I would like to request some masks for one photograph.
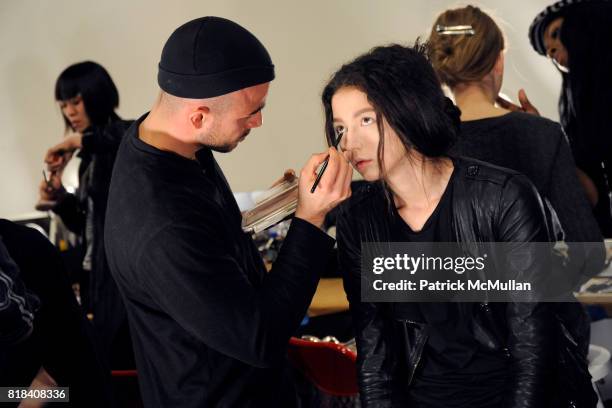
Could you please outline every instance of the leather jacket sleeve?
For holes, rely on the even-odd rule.
[[[361,268],[361,246],[360,237],[356,236],[356,229],[349,225],[349,221],[342,210],[338,216],[337,229],[337,237],[340,269],[343,274],[343,281],[348,300],[356,334],[358,383],[360,392],[361,403],[364,408],[375,407],[392,407],[392,359],[388,357],[392,347],[388,343],[389,335],[384,334],[386,323],[380,312],[381,304],[361,302],[360,290]]]
[[[554,336],[556,332],[553,326],[554,318],[552,308],[548,303],[526,302],[507,303],[506,315],[508,334],[507,344],[511,358],[511,367],[513,374],[513,380],[509,388],[508,406],[514,408],[541,407],[546,405],[547,393],[546,380],[550,377],[548,371],[553,365]],[[511,250],[506,252],[505,267],[520,278],[533,279],[536,274],[541,274],[543,266],[541,257],[534,253],[533,246],[526,244],[532,242],[545,242],[549,241],[542,203],[535,189],[525,177],[516,175],[509,178],[502,192],[498,216],[496,241],[510,243]]]

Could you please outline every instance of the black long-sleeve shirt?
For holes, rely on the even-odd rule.
[[[559,124],[544,118],[520,112],[512,112],[501,116],[462,122],[460,137],[452,150],[452,154],[467,156],[521,172],[533,182],[541,196],[548,200],[556,212],[565,235],[565,242],[572,243],[570,249],[574,255],[575,262],[583,264],[577,269],[582,271],[582,281],[586,280],[600,272],[604,265],[604,249],[602,236],[587,199],[586,194],[578,179],[576,168],[568,143]]]
[[[277,260],[268,274],[250,237],[241,230],[241,215],[230,190],[209,149],[198,151],[196,161],[154,148],[138,139],[138,127],[143,117],[130,128],[119,150],[111,184],[106,223],[106,249],[111,270],[124,297],[132,332],[143,399],[146,407],[292,407],[295,403],[295,396],[286,373],[286,348],[289,337],[299,324],[315,291],[319,275],[332,251],[333,240],[313,225],[295,218]]]

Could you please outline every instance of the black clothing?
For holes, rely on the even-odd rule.
[[[411,406],[422,407],[461,407],[484,406],[484,402],[493,406],[499,406],[507,377],[508,363],[504,355],[481,350],[471,331],[473,303],[438,302],[429,303],[392,303],[390,315],[425,322],[429,328],[428,340],[423,350],[418,374],[414,378],[409,391]],[[452,229],[452,205],[453,179],[457,174],[454,170],[446,188],[438,204],[420,231],[414,231],[402,218],[396,208],[392,205],[391,236],[392,242],[453,242],[454,236]]]
[[[158,72],[158,84],[165,92],[179,97],[200,99],[215,97],[260,84],[272,81],[274,77],[274,66],[267,51],[261,42],[249,31],[232,21],[219,17],[207,16],[187,22],[175,30],[164,45]]]
[[[568,143],[559,124],[544,118],[520,112],[512,112],[501,116],[463,122],[459,138],[452,150],[453,154],[471,157],[514,170],[526,175],[535,186],[542,197],[551,204],[563,229],[563,240],[568,243],[570,258],[572,262],[570,269],[581,271],[580,282],[575,283],[577,287],[604,269],[605,250],[601,234],[582,185],[577,178],[576,169]],[[575,337],[581,345],[582,353],[587,357],[590,329],[588,317],[578,302],[558,304],[561,314]]]
[[[338,222],[338,243],[341,269],[345,272],[344,280],[357,335],[359,385],[363,408],[402,406],[407,397],[407,391],[418,374],[419,364],[428,341],[429,323],[390,314],[384,304],[360,302],[361,279],[360,242],[390,242],[388,207],[381,184],[373,184],[354,195],[345,206]],[[454,241],[462,245],[472,242],[545,242],[549,240],[549,230],[540,198],[527,178],[517,173],[473,160],[453,158],[456,175],[453,179],[452,208],[452,228]],[[554,396],[550,386],[558,356],[556,344],[559,336],[552,307],[545,303],[481,303],[475,305],[471,314],[473,338],[478,342],[480,349],[500,358],[507,358],[512,369],[511,376],[505,384],[504,402],[510,407],[542,407],[563,405],[550,402]],[[511,255],[513,259],[521,259],[522,263],[508,262],[505,266],[527,277],[535,275],[541,266],[535,254],[517,244],[517,253]],[[590,377],[581,378],[590,388]],[[491,389],[498,389],[498,384],[490,383]],[[464,248],[470,254],[471,248]]]
[[[594,242],[603,241],[599,231],[583,188],[576,174],[576,167],[567,141],[559,124],[544,118],[520,112],[512,112],[501,116],[462,122],[460,136],[450,152],[454,155],[470,157],[517,171],[527,176],[542,196],[548,200],[556,212],[564,231],[566,242]]]
[[[16,345],[0,347],[0,386],[28,387],[42,365],[60,387],[70,387],[70,404],[61,403],[60,406],[81,407],[100,407],[109,406],[108,389],[110,378],[109,373],[103,371],[97,360],[94,350],[90,325],[78,306],[58,250],[42,235],[36,230],[4,220],[0,220],[0,234],[11,256],[19,267],[23,281],[28,290],[33,292],[40,300],[40,307],[35,314],[33,331],[30,337]]]
[[[25,339],[31,334],[33,327],[34,312],[39,308],[39,299],[26,289],[20,277],[19,268],[11,258],[2,240],[2,236],[0,234],[0,346],[15,344]]]
[[[267,274],[262,260],[250,237],[241,230],[241,214],[228,185],[210,150],[202,149],[196,153],[197,161],[155,148],[138,139],[138,127],[144,116],[130,128],[120,148],[112,179],[106,225],[106,245],[110,267],[124,298],[132,331],[142,396],[146,407],[291,407],[295,405],[295,392],[286,372],[286,349],[289,338],[304,316],[334,243],[333,239],[308,222],[295,218],[271,271]]]
[[[577,165],[591,180],[595,186],[598,194],[598,199],[593,211],[596,220],[604,237],[612,237],[612,208],[611,203],[612,181],[612,150],[603,148],[598,150],[588,146],[586,140],[581,140],[576,131],[571,126],[577,121],[575,120],[568,125],[567,132],[573,155]]]
[[[53,210],[62,220],[65,226],[81,237],[91,269],[89,272],[90,278],[89,296],[94,317],[93,321],[101,357],[112,369],[134,369],[134,360],[130,342],[123,342],[119,345],[115,341],[118,333],[127,330],[127,323],[125,309],[115,283],[109,271],[104,248],[104,223],[111,176],[117,150],[125,132],[133,121],[116,120],[103,127],[91,127],[83,133],[82,148],[79,154],[81,161],[79,168],[79,186],[76,194],[66,194]],[[90,233],[86,233],[89,227]]]

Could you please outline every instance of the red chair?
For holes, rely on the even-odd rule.
[[[137,377],[137,371],[135,370],[115,370],[111,371],[111,376],[115,378],[120,377]]]
[[[356,354],[344,345],[331,342],[315,342],[291,337],[289,344],[288,353],[290,362],[299,370],[319,389],[325,393],[333,396],[344,397],[355,396],[358,392],[356,372]]]
[[[143,408],[143,405],[138,384],[138,379],[137,370],[112,370],[111,372],[113,393],[114,394],[115,402],[118,406],[125,408]]]

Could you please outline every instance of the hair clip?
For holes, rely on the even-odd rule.
[[[441,35],[474,35],[475,31],[471,25],[462,25],[450,26],[436,25],[435,29],[438,34]]]

